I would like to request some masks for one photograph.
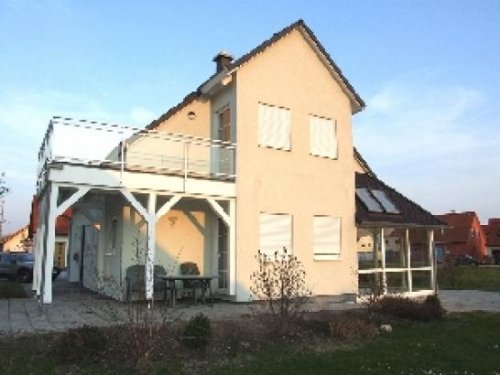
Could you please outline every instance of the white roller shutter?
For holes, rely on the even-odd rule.
[[[280,149],[290,150],[290,110],[285,108],[281,108],[260,103],[259,102],[258,115],[258,142],[260,146],[270,147]]]
[[[320,216],[314,216],[313,225],[313,237],[314,259],[317,260],[331,260],[340,259],[341,247],[341,221],[340,217]]]
[[[268,256],[273,257],[276,252],[281,253],[284,247],[285,249],[286,247],[288,255],[292,253],[292,216],[284,214],[274,214],[260,213],[260,251]]]
[[[312,155],[331,158],[337,158],[337,146],[336,125],[334,121],[330,119],[327,119],[309,115],[310,131],[310,151]]]

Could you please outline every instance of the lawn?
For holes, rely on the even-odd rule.
[[[439,268],[437,273],[438,277],[439,288],[444,289],[464,289],[500,292],[500,267],[488,267],[466,266],[444,266]]]
[[[500,370],[500,314],[482,313],[451,314],[443,321],[428,323],[401,322],[395,325],[393,333],[383,335],[364,343],[348,343],[333,350],[327,347],[296,350],[282,345],[273,345],[259,355],[254,357],[232,362],[220,368],[212,370],[211,374],[356,374],[364,373],[379,374],[498,374]]]
[[[254,324],[247,319],[237,321],[213,323],[215,336],[206,352],[196,351],[179,346],[178,331],[171,331],[161,339],[167,354],[153,357],[151,366],[143,368],[145,373],[177,374],[356,374],[364,373],[377,374],[395,373],[400,374],[498,374],[500,361],[500,314],[490,313],[464,313],[460,314],[450,314],[443,320],[430,323],[421,323],[399,320],[393,320],[393,332],[363,339],[340,339],[325,335],[319,335],[312,340],[268,340],[253,341],[247,332],[238,336],[238,329],[247,329],[251,332],[255,331]],[[100,347],[103,337],[94,328],[85,330],[86,336],[77,336],[87,342],[82,347],[81,342],[71,343],[66,335],[64,340],[57,340],[64,334],[44,334],[20,337],[0,338],[0,367],[2,375],[21,373],[131,373],[137,373],[137,369],[127,358],[127,346],[133,345],[131,340],[113,340],[111,346]],[[216,337],[221,328],[225,329],[225,342]]]

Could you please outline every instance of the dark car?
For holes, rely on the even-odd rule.
[[[16,280],[24,283],[31,282],[33,278],[34,257],[33,254],[24,252],[16,253],[0,252],[0,276],[12,280]],[[59,275],[60,271],[57,267],[54,267],[52,277],[53,281]]]
[[[453,258],[453,265],[458,266],[463,265],[467,265],[476,266],[481,264],[479,261],[469,255],[465,254],[467,255],[460,255]]]

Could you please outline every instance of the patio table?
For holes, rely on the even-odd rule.
[[[177,290],[176,281],[193,281],[197,282],[201,285],[202,297],[202,301],[205,302],[206,300],[206,292],[208,289],[210,298],[210,302],[213,303],[213,297],[211,285],[211,281],[218,278],[218,275],[168,275],[166,276],[159,276],[165,283],[165,299],[168,289],[170,292],[170,303],[172,307],[175,307],[177,296]],[[195,292],[194,300],[196,301],[196,290]]]

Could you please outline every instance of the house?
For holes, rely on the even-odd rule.
[[[383,293],[421,294],[435,289],[436,285],[436,270],[434,248],[434,232],[443,227],[444,223],[423,208],[383,182],[378,178],[358,152],[354,149],[354,156],[357,163],[355,171],[356,221],[358,249],[358,285],[360,294],[376,292]]]
[[[443,224],[376,178],[367,164],[353,147],[352,116],[363,109],[365,104],[308,26],[301,19],[280,31],[237,60],[225,51],[214,57],[215,73],[178,104],[143,129],[135,129],[119,125],[56,117],[51,120],[39,153],[38,196],[41,216],[36,234],[36,261],[33,287],[44,303],[52,302],[51,268],[53,263],[56,217],[73,207],[69,244],[68,276],[70,281],[119,299],[124,299],[125,275],[130,266],[138,264],[145,266],[145,297],[154,298],[153,265],[161,265],[171,274],[178,274],[181,262],[196,262],[202,274],[219,276],[212,286],[220,295],[237,302],[250,301],[251,274],[257,267],[256,256],[259,250],[270,255],[285,248],[297,256],[305,265],[307,281],[314,295],[354,299],[358,293],[358,238],[367,237],[375,264],[362,270],[368,279],[392,279],[392,274],[411,279],[398,287],[410,292],[418,288],[412,277],[424,280],[421,290],[432,292],[434,285],[432,229]],[[399,252],[409,260],[394,268],[385,261],[383,237],[393,233],[393,228],[407,241]],[[428,247],[410,248],[411,231],[426,230]],[[385,207],[381,213],[364,206],[365,192]],[[386,210],[391,200],[399,209]],[[418,262],[409,261],[415,251]],[[93,147],[82,147],[91,141]]]
[[[72,209],[70,208],[57,217],[55,227],[55,236],[54,259],[54,265],[60,269],[67,268],[67,260],[68,238],[70,227],[72,213]],[[28,237],[32,243],[37,231],[37,224],[40,220],[39,215],[39,203],[35,195],[32,200],[30,218],[30,222],[28,226]]]
[[[0,251],[11,252],[31,252],[31,242],[28,237],[28,225],[26,225],[14,232],[5,236],[0,239]]]
[[[445,257],[450,258],[467,255],[481,262],[487,254],[486,243],[486,239],[479,219],[476,213],[471,211],[466,212],[452,212],[436,216],[448,225],[443,231],[437,233],[435,240],[438,245],[444,249]]]
[[[488,257],[492,258],[495,264],[500,264],[500,218],[490,218],[487,225],[483,225],[483,230],[486,238],[486,242],[487,252]]]

